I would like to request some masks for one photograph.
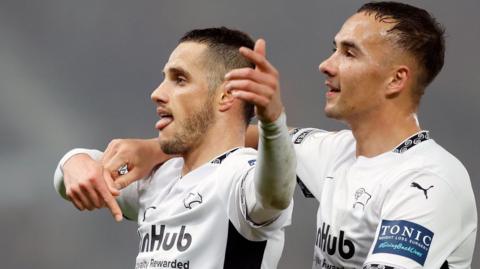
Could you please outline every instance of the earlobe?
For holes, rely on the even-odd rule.
[[[396,69],[390,80],[388,84],[387,91],[387,95],[390,96],[397,95],[408,86],[407,85],[410,75],[410,69],[406,66],[400,66],[400,67]]]
[[[228,111],[233,105],[235,99],[233,95],[232,96],[231,91],[224,90],[221,95],[220,97],[219,104],[219,110],[222,112]]]

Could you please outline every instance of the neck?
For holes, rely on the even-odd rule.
[[[391,150],[407,138],[421,130],[414,112],[408,112],[402,113],[395,111],[397,113],[377,113],[368,119],[362,120],[355,120],[354,124],[350,123],[352,130],[352,132],[356,140],[356,155],[358,156],[373,157]]]
[[[193,148],[182,156],[184,160],[184,165],[182,169],[182,176],[197,168],[213,159],[215,157],[233,148],[244,146],[245,134],[245,128],[241,125],[235,125],[241,127],[236,129],[232,123],[227,125],[220,122],[218,122],[211,126],[203,136],[198,143],[193,146]]]

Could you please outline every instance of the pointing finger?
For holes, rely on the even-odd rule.
[[[106,205],[106,206],[110,211],[115,220],[118,222],[122,220],[122,212],[117,202],[108,188],[106,183],[104,184],[99,184],[97,187],[98,192],[100,193]],[[104,175],[105,181],[109,181],[113,182],[113,180],[108,172],[109,171],[104,170]]]
[[[265,57],[266,55],[266,43],[264,39],[258,39],[256,42],[254,47],[254,51]]]

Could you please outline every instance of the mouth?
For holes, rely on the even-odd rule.
[[[326,81],[325,84],[328,87],[327,96],[332,96],[341,92],[341,91],[340,87],[335,86],[332,82],[328,81]]]
[[[161,131],[162,130],[166,127],[172,122],[173,122],[173,115],[168,111],[164,109],[159,109],[161,108],[157,109],[157,114],[160,118],[155,125],[155,127],[156,129]]]

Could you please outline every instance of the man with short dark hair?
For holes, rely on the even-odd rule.
[[[235,68],[243,68],[259,75],[270,76],[277,72],[269,63],[257,61],[265,55],[265,43],[262,39],[255,43],[244,33],[222,27],[194,30],[186,34],[172,53],[163,70],[164,80],[153,92],[151,97],[155,104],[159,119],[155,126],[159,130],[158,145],[159,155],[153,158],[165,158],[165,154],[180,156],[166,161],[148,176],[124,187],[120,193],[115,188],[110,174],[102,168],[103,153],[95,150],[76,149],[66,154],[59,163],[54,180],[57,191],[81,210],[108,207],[117,221],[123,217],[138,221],[138,233],[140,237],[139,251],[135,268],[276,268],[283,248],[284,240],[284,227],[290,223],[293,191],[295,184],[295,155],[289,138],[282,104],[279,97],[279,84],[272,84],[261,93],[247,90],[247,96],[237,96],[225,87],[224,79],[225,73]],[[253,114],[255,104],[262,132],[258,157],[255,150],[244,148],[246,128]],[[117,166],[116,173],[127,176],[132,170],[131,163],[125,162]]]
[[[292,130],[292,137],[298,161],[297,167],[298,183],[307,197],[316,198],[319,202],[315,240],[313,268],[400,268],[470,268],[477,230],[477,214],[473,192],[467,171],[458,160],[434,141],[428,132],[420,127],[416,114],[424,90],[440,71],[444,60],[444,42],[443,29],[429,13],[422,9],[396,2],[372,2],[364,5],[346,21],[335,37],[333,54],[320,65],[319,70],[328,77],[324,83],[327,87],[325,111],[326,115],[347,123],[351,130],[331,132],[309,128]],[[228,72],[226,87],[243,95],[246,89],[260,91],[272,82],[262,76],[241,69]],[[112,159],[123,160],[132,156],[118,145],[111,155]],[[247,135],[248,145],[256,147],[257,129],[252,126]],[[126,142],[131,147],[147,153],[148,142]],[[142,161],[135,164],[140,174],[148,170]],[[119,177],[118,181],[124,181],[126,177]],[[252,80],[259,83],[244,83]]]
[[[472,258],[477,222],[474,196],[467,171],[457,159],[431,139],[428,132],[420,128],[416,115],[420,99],[425,89],[443,67],[444,43],[443,30],[427,11],[406,4],[391,2],[376,2],[363,5],[357,12],[347,20],[334,38],[334,53],[320,65],[319,70],[327,76],[325,83],[327,87],[325,111],[327,116],[347,123],[351,129],[337,132],[329,132],[313,129],[294,129],[292,138],[295,146],[298,161],[297,170],[300,185],[307,196],[314,197],[319,201],[313,268],[469,268]]]

